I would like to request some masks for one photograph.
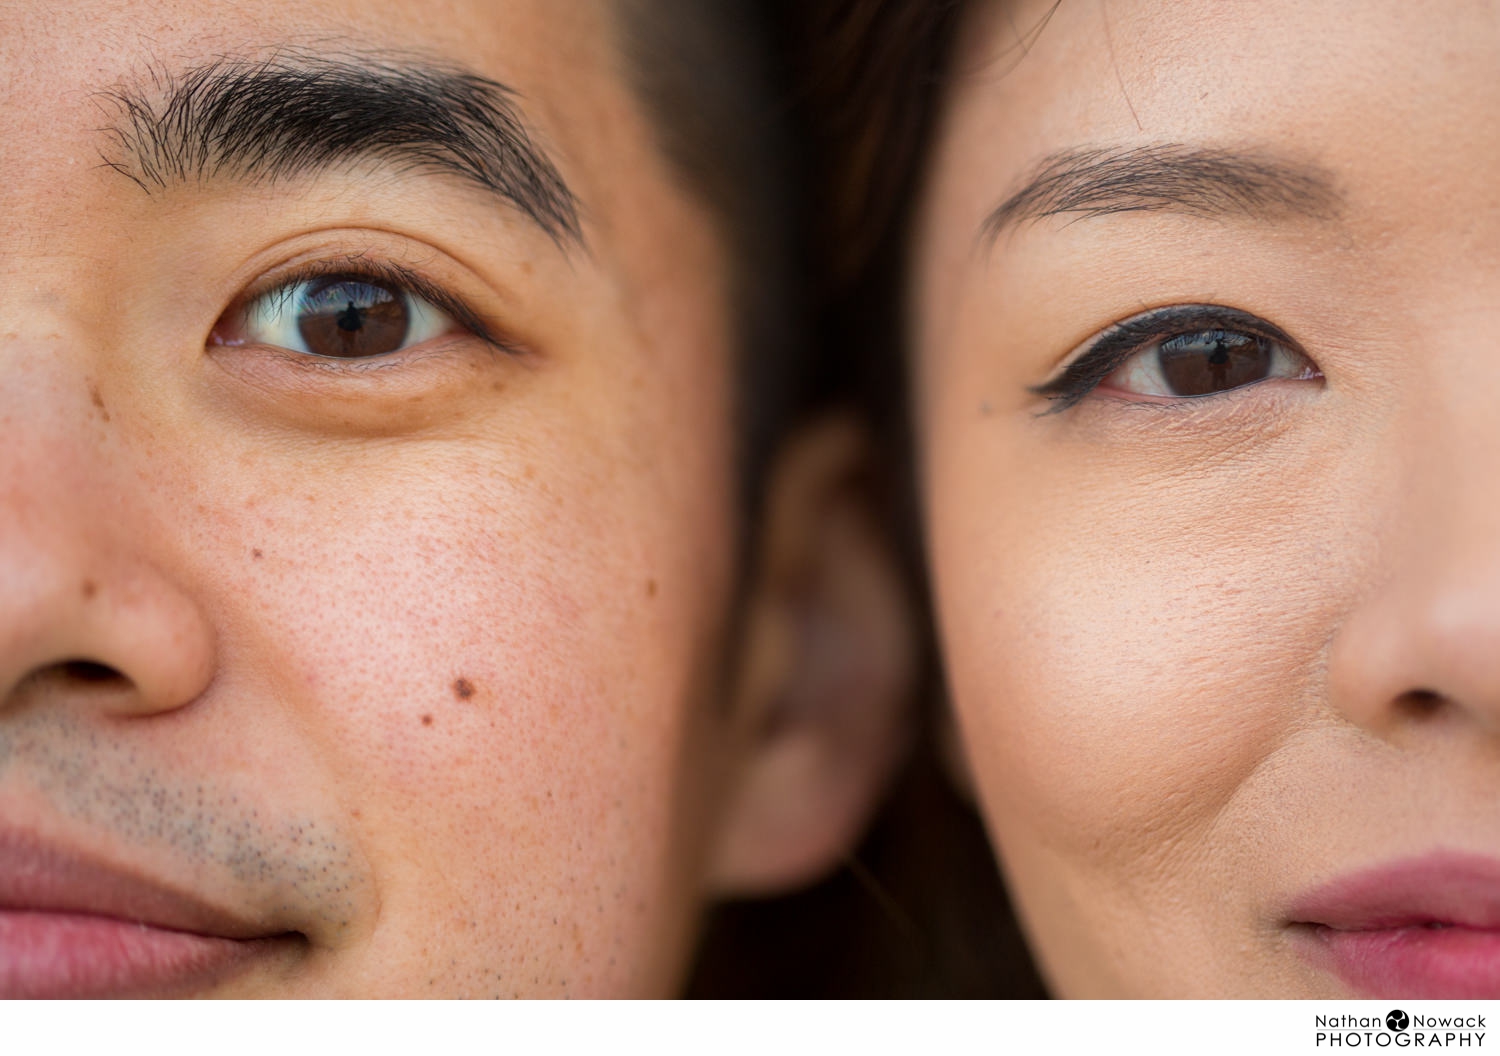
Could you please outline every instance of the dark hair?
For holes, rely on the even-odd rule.
[[[775,5],[803,155],[814,344],[819,353],[809,391],[822,400],[844,400],[862,409],[882,446],[884,474],[876,493],[902,544],[910,582],[923,582],[901,347],[907,230],[958,21],[966,5],[960,0],[779,0]],[[955,794],[941,764],[932,721],[923,739],[870,834],[837,875],[808,891],[766,904],[744,903],[723,907],[713,915],[690,992],[696,996],[812,997],[1045,997],[1006,898],[996,863],[976,813]],[[929,648],[927,706],[934,711],[945,695]]]
[[[632,79],[657,123],[665,153],[721,220],[734,258],[743,366],[740,379],[744,479],[753,484],[783,428],[808,407],[852,398],[875,414],[882,436],[903,436],[899,346],[900,298],[886,296],[902,259],[904,222],[954,28],[963,0],[621,0]],[[886,452],[894,460],[905,459],[906,444]]]
[[[703,201],[718,220],[729,251],[738,350],[737,407],[738,456],[746,525],[755,525],[765,472],[779,440],[812,400],[807,324],[805,227],[799,152],[785,85],[789,83],[782,50],[776,47],[774,23],[765,4],[747,0],[618,0],[629,77],[655,124],[662,149],[690,192]]]

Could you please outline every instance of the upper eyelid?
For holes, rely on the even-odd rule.
[[[1142,312],[1115,323],[1094,337],[1047,381],[1027,390],[1051,401],[1052,405],[1038,415],[1043,416],[1059,413],[1075,405],[1090,393],[1122,362],[1154,340],[1160,340],[1195,329],[1220,328],[1248,332],[1276,341],[1297,354],[1309,359],[1299,343],[1279,327],[1258,316],[1222,305],[1197,304],[1167,306]]]

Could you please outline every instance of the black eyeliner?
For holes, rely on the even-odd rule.
[[[1054,378],[1027,391],[1053,402],[1044,414],[1059,413],[1077,404],[1129,358],[1153,343],[1201,330],[1219,329],[1239,331],[1268,339],[1300,352],[1300,347],[1279,328],[1258,317],[1236,309],[1212,305],[1180,305],[1148,311],[1111,326]]]

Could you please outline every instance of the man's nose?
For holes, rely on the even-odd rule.
[[[0,368],[7,380],[0,388],[0,714],[40,695],[88,705],[116,714],[149,714],[177,708],[198,698],[212,677],[215,657],[212,624],[164,559],[161,535],[136,475],[123,472],[84,372],[69,367],[54,345],[0,339]]]
[[[1500,418],[1486,406],[1500,389],[1494,377],[1465,394],[1452,390],[1400,424],[1402,443],[1390,445],[1393,462],[1380,470],[1392,477],[1383,514],[1374,515],[1382,525],[1382,566],[1366,597],[1356,606],[1332,641],[1329,676],[1332,701],[1346,718],[1386,738],[1399,737],[1415,725],[1441,715],[1462,720],[1489,734],[1500,734]]]

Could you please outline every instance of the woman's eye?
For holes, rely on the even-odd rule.
[[[1133,354],[1100,381],[1100,388],[1136,395],[1179,398],[1203,396],[1239,388],[1274,378],[1312,378],[1320,375],[1305,357],[1272,338],[1252,333],[1216,328],[1188,332],[1157,340]]]
[[[1132,396],[1171,400],[1202,397],[1243,388],[1274,379],[1322,380],[1323,374],[1293,338],[1272,323],[1243,311],[1223,305],[1187,305],[1156,308],[1116,323],[1094,338],[1051,380],[1028,390],[1053,402],[1048,415],[1068,410],[1098,390],[1123,398]]]
[[[214,329],[217,343],[265,345],[325,358],[360,359],[383,356],[456,330],[456,323],[447,313],[398,285],[359,276],[329,276],[293,282],[268,292],[245,304],[232,320]]]

